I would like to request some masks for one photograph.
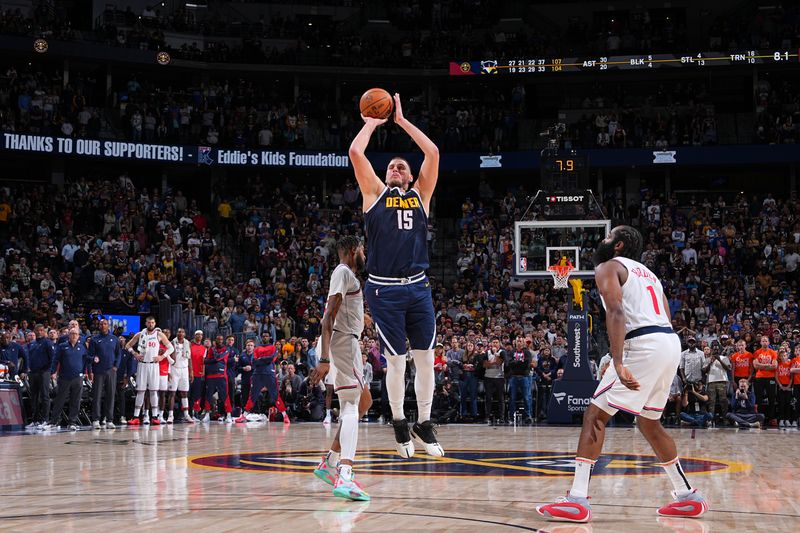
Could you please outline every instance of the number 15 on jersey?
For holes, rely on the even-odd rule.
[[[405,230],[409,230],[413,229],[413,211],[409,210],[396,210],[397,216],[398,229]]]

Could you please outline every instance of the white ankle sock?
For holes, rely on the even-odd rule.
[[[352,465],[343,464],[338,467],[338,472],[340,477],[348,481],[352,479]]]
[[[687,479],[680,464],[679,458],[676,458],[671,461],[659,464],[665,471],[669,478],[677,495],[680,496],[684,496],[692,491],[692,488]]]
[[[580,457],[576,457],[575,474],[572,487],[569,492],[570,496],[582,498],[588,498],[588,490],[591,472],[596,461]]]
[[[330,450],[327,455],[326,461],[328,466],[337,467],[340,459],[340,453]]]

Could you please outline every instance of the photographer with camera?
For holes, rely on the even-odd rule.
[[[325,412],[324,407],[324,400],[323,387],[318,384],[314,385],[310,382],[310,378],[306,377],[302,382],[297,392],[295,412],[296,417],[301,420],[313,422],[319,422],[323,420]]]
[[[681,420],[687,424],[696,427],[708,427],[713,417],[708,411],[708,402],[709,398],[702,382],[697,381],[695,382],[689,382],[684,392],[683,401],[683,410],[680,416]]]
[[[445,424],[456,421],[459,405],[459,401],[453,393],[451,381],[446,378],[441,384],[437,386],[432,405],[432,419],[436,420],[438,424]]]
[[[725,355],[721,354],[721,345],[715,340],[710,347],[704,348],[705,363],[703,371],[707,376],[707,388],[709,400],[708,409],[713,419],[717,407],[719,404],[720,415],[720,419],[725,421],[728,410],[728,391],[729,373],[731,366],[729,358]]]
[[[765,415],[755,412],[755,397],[750,390],[749,381],[742,377],[738,382],[738,386],[735,390],[731,400],[732,409],[727,415],[728,420],[736,424],[741,428],[760,428],[763,424],[765,420]]]

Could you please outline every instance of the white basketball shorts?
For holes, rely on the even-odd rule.
[[[143,391],[148,390],[155,391],[160,390],[159,387],[160,372],[158,363],[149,363],[139,362],[136,377],[136,391]]]
[[[363,368],[363,363],[358,339],[355,335],[333,331],[331,338],[331,354],[332,360],[331,371],[335,369],[335,373],[331,381],[336,391],[351,389],[364,389]]]
[[[671,384],[679,366],[681,355],[680,339],[676,334],[658,332],[624,341],[623,363],[640,385],[640,389],[635,391],[627,388],[618,379],[617,372],[612,364],[605,373],[593,396],[592,403],[611,415],[621,410],[634,415],[654,420],[660,419],[668,398]]]
[[[176,368],[172,366],[170,372],[171,381],[169,383],[169,391],[173,392],[177,391],[184,392],[188,392],[190,384],[189,379],[188,367],[180,368]]]

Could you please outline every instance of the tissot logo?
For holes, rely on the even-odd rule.
[[[566,393],[564,392],[560,392],[558,393],[554,393],[553,396],[560,405],[561,403],[566,396]]]

